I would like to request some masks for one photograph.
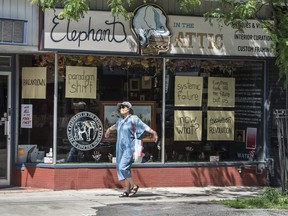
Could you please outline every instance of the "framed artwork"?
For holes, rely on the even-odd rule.
[[[128,81],[130,81],[129,85],[130,89],[130,91],[139,91],[140,89],[140,85],[139,87],[140,83],[140,80],[136,78],[133,78]]]
[[[141,120],[155,130],[156,130],[156,103],[153,101],[131,101],[132,107],[134,114],[138,116]],[[101,102],[99,117],[102,122],[103,126],[104,132],[111,126],[116,123],[116,122],[120,116],[118,111],[117,108],[117,103],[119,103],[119,101],[104,101],[106,102]],[[104,141],[112,141],[110,142],[116,141],[116,131],[112,131],[108,139],[103,138]],[[143,141],[146,142],[153,142],[152,137],[150,134],[146,134],[148,135],[144,137]]]
[[[244,144],[245,140],[245,130],[235,130],[235,141],[239,142],[243,142]]]
[[[145,95],[140,95],[140,99],[139,97],[140,101],[145,101]]]
[[[152,76],[142,76],[141,88],[144,89],[151,89],[152,87]]]

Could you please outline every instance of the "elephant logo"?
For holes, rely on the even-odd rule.
[[[131,25],[132,31],[139,43],[139,53],[148,55],[157,54],[161,52],[167,52],[169,49],[171,34],[170,30],[167,26],[168,19],[165,13],[161,8],[156,5],[152,4],[146,4],[139,7],[134,11],[134,15],[131,20]]]
[[[97,116],[90,112],[80,112],[73,116],[70,120],[67,127],[67,135],[68,139],[70,142],[76,149],[84,151],[93,149],[94,148],[99,144],[102,138],[103,134],[103,128],[102,124],[100,120]]]

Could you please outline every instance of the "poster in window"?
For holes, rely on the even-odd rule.
[[[22,99],[46,99],[46,88],[47,84],[46,67],[23,67],[22,70]]]
[[[207,132],[207,140],[211,140],[216,141],[216,140],[221,141],[225,141],[234,140],[234,111],[207,111],[207,127],[208,125]]]
[[[174,140],[177,141],[201,141],[202,135],[202,111],[181,110],[178,110],[174,111]]]
[[[66,88],[65,97],[68,98],[79,98],[96,99],[97,91],[97,68],[95,67],[91,67],[71,66],[66,66]]]
[[[235,78],[217,77],[209,77],[208,80],[208,106],[211,107],[235,107]]]
[[[175,106],[193,106],[198,107],[202,106],[202,102],[203,82],[203,77],[189,76],[175,76]]]
[[[254,149],[256,148],[257,134],[257,128],[247,128],[246,143],[246,149]]]
[[[33,116],[32,108],[32,104],[21,104],[21,128],[32,128]]]

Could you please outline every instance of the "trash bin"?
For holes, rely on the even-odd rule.
[[[287,187],[288,167],[288,138],[287,140],[288,132],[288,110],[286,109],[276,109],[278,110],[274,110],[274,117],[277,128],[277,136],[279,147],[279,162],[280,166],[281,182],[282,192],[286,191]]]

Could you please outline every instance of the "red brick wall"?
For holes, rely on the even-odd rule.
[[[265,172],[261,174],[256,174],[256,167],[243,167],[241,175],[238,171],[238,166],[223,166],[221,167],[150,167],[132,168],[132,176],[137,184],[141,187],[163,187],[186,186],[259,186],[264,186],[266,182],[265,176],[266,178]],[[26,187],[48,188],[56,190],[73,189],[108,188],[120,188],[124,186],[123,182],[118,181],[115,168],[48,168],[32,167],[26,166],[24,170],[13,169],[12,185]]]

